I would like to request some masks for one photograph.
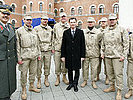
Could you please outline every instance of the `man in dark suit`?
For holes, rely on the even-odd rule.
[[[12,8],[8,5],[0,5],[0,100],[10,100],[10,97],[12,93],[16,90],[16,68],[17,60],[16,43],[16,37],[14,27],[10,24],[8,22],[10,18],[10,14],[12,10]]]
[[[68,73],[69,85],[66,89],[66,90],[70,90],[73,86],[74,87],[74,91],[77,92],[78,90],[78,86],[77,88],[80,72],[81,66],[81,62],[84,60],[85,56],[85,40],[84,35],[82,30],[76,28],[77,23],[77,19],[75,18],[70,18],[69,20],[70,28],[68,30],[64,31],[62,42],[61,51],[61,60],[65,62],[65,66],[68,70]],[[75,76],[73,80],[73,77],[73,71],[75,71]]]

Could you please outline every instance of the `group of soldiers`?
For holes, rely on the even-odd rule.
[[[83,30],[84,32],[86,51],[86,56],[82,66],[83,78],[83,82],[80,87],[84,87],[88,84],[87,83],[89,72],[89,67],[91,67],[91,74],[92,88],[97,89],[96,81],[100,80],[99,79],[99,75],[101,71],[101,64],[103,58],[104,66],[104,72],[106,76],[105,83],[106,85],[110,84],[110,87],[104,90],[104,92],[115,92],[115,88],[116,86],[117,90],[116,100],[122,100],[122,96],[121,92],[123,87],[123,71],[124,61],[127,57],[128,61],[127,72],[127,79],[129,91],[128,92],[125,96],[125,98],[129,98],[132,94],[133,84],[133,73],[132,75],[133,67],[133,35],[128,33],[125,29],[121,28],[117,23],[117,15],[115,14],[110,14],[108,18],[108,19],[104,17],[100,20],[100,25],[101,27],[99,29],[95,28],[96,21],[93,17],[89,17],[87,20],[87,25],[86,29]],[[55,86],[58,86],[60,83],[60,76],[62,73],[63,77],[62,81],[66,84],[68,85],[69,83],[66,77],[67,71],[64,62],[61,61],[61,51],[62,39],[64,31],[70,28],[69,24],[67,21],[67,16],[64,12],[60,14],[60,22],[56,24],[55,24],[53,29],[47,24],[48,22],[48,16],[44,15],[41,18],[41,24],[33,29],[32,25],[32,16],[28,15],[27,14],[24,18],[24,26],[23,26],[16,30],[17,44],[17,50],[19,69],[21,72],[21,76],[22,96],[21,94],[22,99],[26,99],[27,97],[26,89],[27,79],[27,74],[29,69],[29,81],[30,85],[29,87],[29,91],[40,92],[41,85],[41,81],[42,67],[43,65],[45,78],[44,83],[46,87],[49,87],[50,83],[49,84],[48,78],[50,74],[51,56],[53,53],[54,55],[55,69],[55,74],[57,75],[56,79]],[[35,78],[36,76],[38,81],[37,84],[37,89],[34,85]],[[116,84],[115,86],[115,82],[116,80]]]

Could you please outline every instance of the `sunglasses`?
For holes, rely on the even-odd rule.
[[[10,15],[10,13],[6,12],[2,12],[2,14],[3,14],[6,15],[4,14]]]

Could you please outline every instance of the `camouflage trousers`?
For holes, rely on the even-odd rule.
[[[133,59],[128,58],[130,59],[128,59],[127,72],[127,84],[129,89],[133,89]]]
[[[61,61],[61,52],[59,51],[55,51],[54,57],[55,67],[55,73],[56,75],[60,75],[62,72],[62,74],[66,74],[67,73],[67,69],[65,67],[65,63]]]
[[[114,58],[116,59],[112,58],[105,58],[105,62],[107,71],[107,74],[109,79],[110,85],[114,85],[116,80],[116,87],[121,90],[122,90],[123,86],[123,70],[124,62],[119,61],[119,59]]]
[[[42,60],[38,61],[37,66],[37,78],[41,78],[42,70],[42,65],[44,69],[44,75],[50,75],[50,71],[51,61],[51,51],[44,51],[46,52],[41,52],[41,59]]]
[[[81,74],[83,74],[83,78],[84,80],[88,80],[89,74],[89,65],[91,68],[91,79],[92,81],[96,81],[97,79],[97,69],[99,65],[99,58],[85,58],[84,62],[83,63],[82,69],[83,73]]]
[[[98,76],[101,72],[102,61],[103,61],[104,67],[104,73],[107,77],[106,65],[105,64],[105,60],[100,57],[99,60],[98,72],[97,70],[98,74]]]
[[[35,78],[37,70],[37,59],[34,60],[30,59],[26,59],[28,60],[23,60],[23,64],[21,65],[19,65],[19,69],[21,72],[21,80],[20,78],[21,82],[21,86],[23,87],[26,86],[27,82],[27,74],[29,70],[29,83],[33,83],[35,80]]]

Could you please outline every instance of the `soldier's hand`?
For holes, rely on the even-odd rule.
[[[104,55],[101,55],[101,58],[104,59]]]
[[[63,62],[65,62],[65,57],[62,57],[61,60]]]
[[[41,59],[41,57],[38,57],[39,62]]]
[[[55,53],[55,50],[50,51],[53,53]]]
[[[124,61],[125,58],[121,56],[119,60],[120,61]]]
[[[23,64],[23,62],[22,61],[18,61],[18,64]]]
[[[81,61],[84,61],[85,59],[86,58],[81,58]]]

